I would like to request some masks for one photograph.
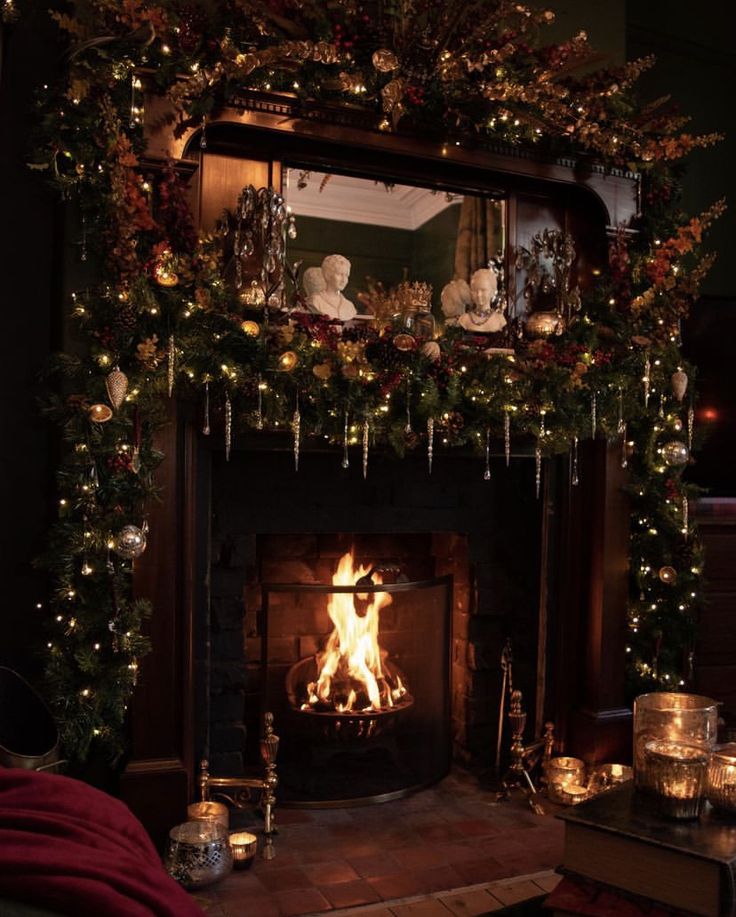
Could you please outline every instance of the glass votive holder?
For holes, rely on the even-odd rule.
[[[229,811],[226,805],[222,803],[214,801],[203,801],[191,804],[187,808],[187,821],[200,821],[213,822],[222,826],[226,832],[229,828]]]
[[[585,772],[586,766],[582,759],[566,756],[557,756],[549,759],[544,766],[544,770],[546,779],[549,784],[577,784],[582,785],[585,781]]]
[[[713,806],[731,813],[736,814],[736,743],[729,743],[713,752],[709,761],[706,788],[706,797]]]
[[[246,869],[250,867],[255,857],[257,850],[257,836],[248,832],[235,832],[230,834],[230,843],[233,859],[233,864],[235,869]]]
[[[709,753],[700,747],[665,741],[655,740],[645,744],[644,752],[651,791],[656,804],[657,811],[664,817],[676,819],[693,819],[699,816],[706,783]]]
[[[567,806],[576,805],[587,800],[590,795],[589,789],[585,785],[571,784],[550,784],[548,788],[548,795],[551,801]]]
[[[222,825],[212,820],[192,820],[174,827],[170,830],[164,858],[164,864],[167,871],[173,878],[186,888],[192,890],[201,888],[220,880],[232,870],[233,862],[227,831]]]
[[[612,788],[632,779],[633,779],[633,770],[630,766],[619,764],[601,764],[596,766],[591,770],[588,785],[592,792],[598,793]]]
[[[646,744],[651,741],[658,740],[698,747],[709,754],[714,748],[717,736],[718,714],[718,703],[711,698],[699,695],[670,692],[652,692],[635,698],[633,719],[634,777],[637,790],[654,790],[653,782],[648,772],[644,751]]]

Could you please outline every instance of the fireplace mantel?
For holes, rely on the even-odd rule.
[[[176,133],[166,104],[152,96],[146,100],[146,162],[155,168],[170,156],[192,173],[192,201],[201,227],[210,228],[225,206],[232,206],[244,185],[279,185],[282,162],[384,179],[388,177],[435,187],[504,195],[508,203],[508,249],[512,251],[544,227],[561,228],[574,236],[579,253],[578,273],[581,286],[591,285],[605,258],[607,233],[615,226],[628,224],[638,211],[638,176],[607,172],[584,162],[536,159],[500,150],[472,150],[368,130],[333,112],[296,110],[289,97],[245,98],[206,124],[206,149],[199,145],[200,129]],[[550,661],[547,701],[557,720],[561,750],[570,749],[592,761],[621,760],[627,753],[630,712],[624,706],[624,647],[628,568],[628,508],[618,450],[601,439],[581,445],[581,486],[571,487],[563,458],[552,461],[544,495],[541,606],[555,609],[539,638]],[[197,543],[197,508],[203,501],[198,429],[186,404],[170,403],[169,423],[160,434],[158,446],[166,457],[156,475],[166,499],[151,508],[150,526],[158,534],[135,568],[136,593],[152,598],[155,611],[150,629],[153,651],[141,662],[141,679],[131,706],[129,762],[122,779],[122,795],[158,839],[181,817],[196,788],[194,645],[198,603],[202,603],[206,577]]]

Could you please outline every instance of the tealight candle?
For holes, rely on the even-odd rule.
[[[557,788],[560,803],[564,805],[575,805],[584,801],[588,798],[589,792],[588,788],[584,786],[575,784],[568,784]]]
[[[230,842],[233,858],[234,867],[237,869],[244,869],[249,867],[252,863],[257,850],[257,836],[248,832],[238,832],[230,834]]]
[[[557,794],[557,790],[571,784],[582,785],[585,780],[585,763],[580,759],[567,756],[560,756],[549,759],[544,768],[545,775],[548,785],[548,794],[553,801],[559,801],[554,799]]]
[[[221,825],[227,830],[229,827],[229,812],[227,806],[222,803],[211,801],[203,801],[189,805],[187,809],[187,817],[188,821],[202,821],[213,822]]]
[[[603,764],[595,766],[591,774],[591,778],[589,782],[596,791],[600,791],[611,788],[632,779],[633,775],[633,769],[627,765],[617,764]]]

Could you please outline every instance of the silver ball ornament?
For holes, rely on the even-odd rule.
[[[126,525],[119,531],[114,540],[114,550],[120,556],[126,559],[135,559],[141,556],[146,548],[146,535],[142,529],[134,525]]]
[[[671,467],[684,465],[688,462],[689,456],[689,450],[686,444],[678,440],[671,440],[662,445],[662,453],[663,459],[666,465]]]

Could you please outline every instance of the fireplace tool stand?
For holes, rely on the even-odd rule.
[[[260,752],[264,770],[263,777],[212,777],[209,772],[209,763],[206,758],[201,760],[199,782],[201,800],[206,801],[213,795],[222,798],[238,809],[244,809],[253,804],[251,793],[260,791],[259,809],[263,812],[265,845],[263,852],[264,859],[272,859],[275,855],[273,840],[276,830],[273,810],[276,802],[275,790],[278,784],[276,761],[280,738],[273,732],[273,713],[267,712],[264,716],[264,734],[260,741]]]
[[[546,721],[544,735],[529,745],[524,745],[523,737],[526,724],[527,715],[522,706],[522,692],[512,688],[512,659],[510,642],[507,642],[502,653],[501,665],[504,673],[502,691],[496,765],[500,767],[501,726],[507,690],[510,692],[508,717],[512,733],[510,750],[511,762],[500,784],[500,789],[497,795],[498,800],[509,800],[513,789],[520,789],[525,793],[531,809],[536,815],[545,815],[545,811],[538,801],[538,794],[530,773],[541,759],[545,764],[551,756],[554,745],[554,724]]]

